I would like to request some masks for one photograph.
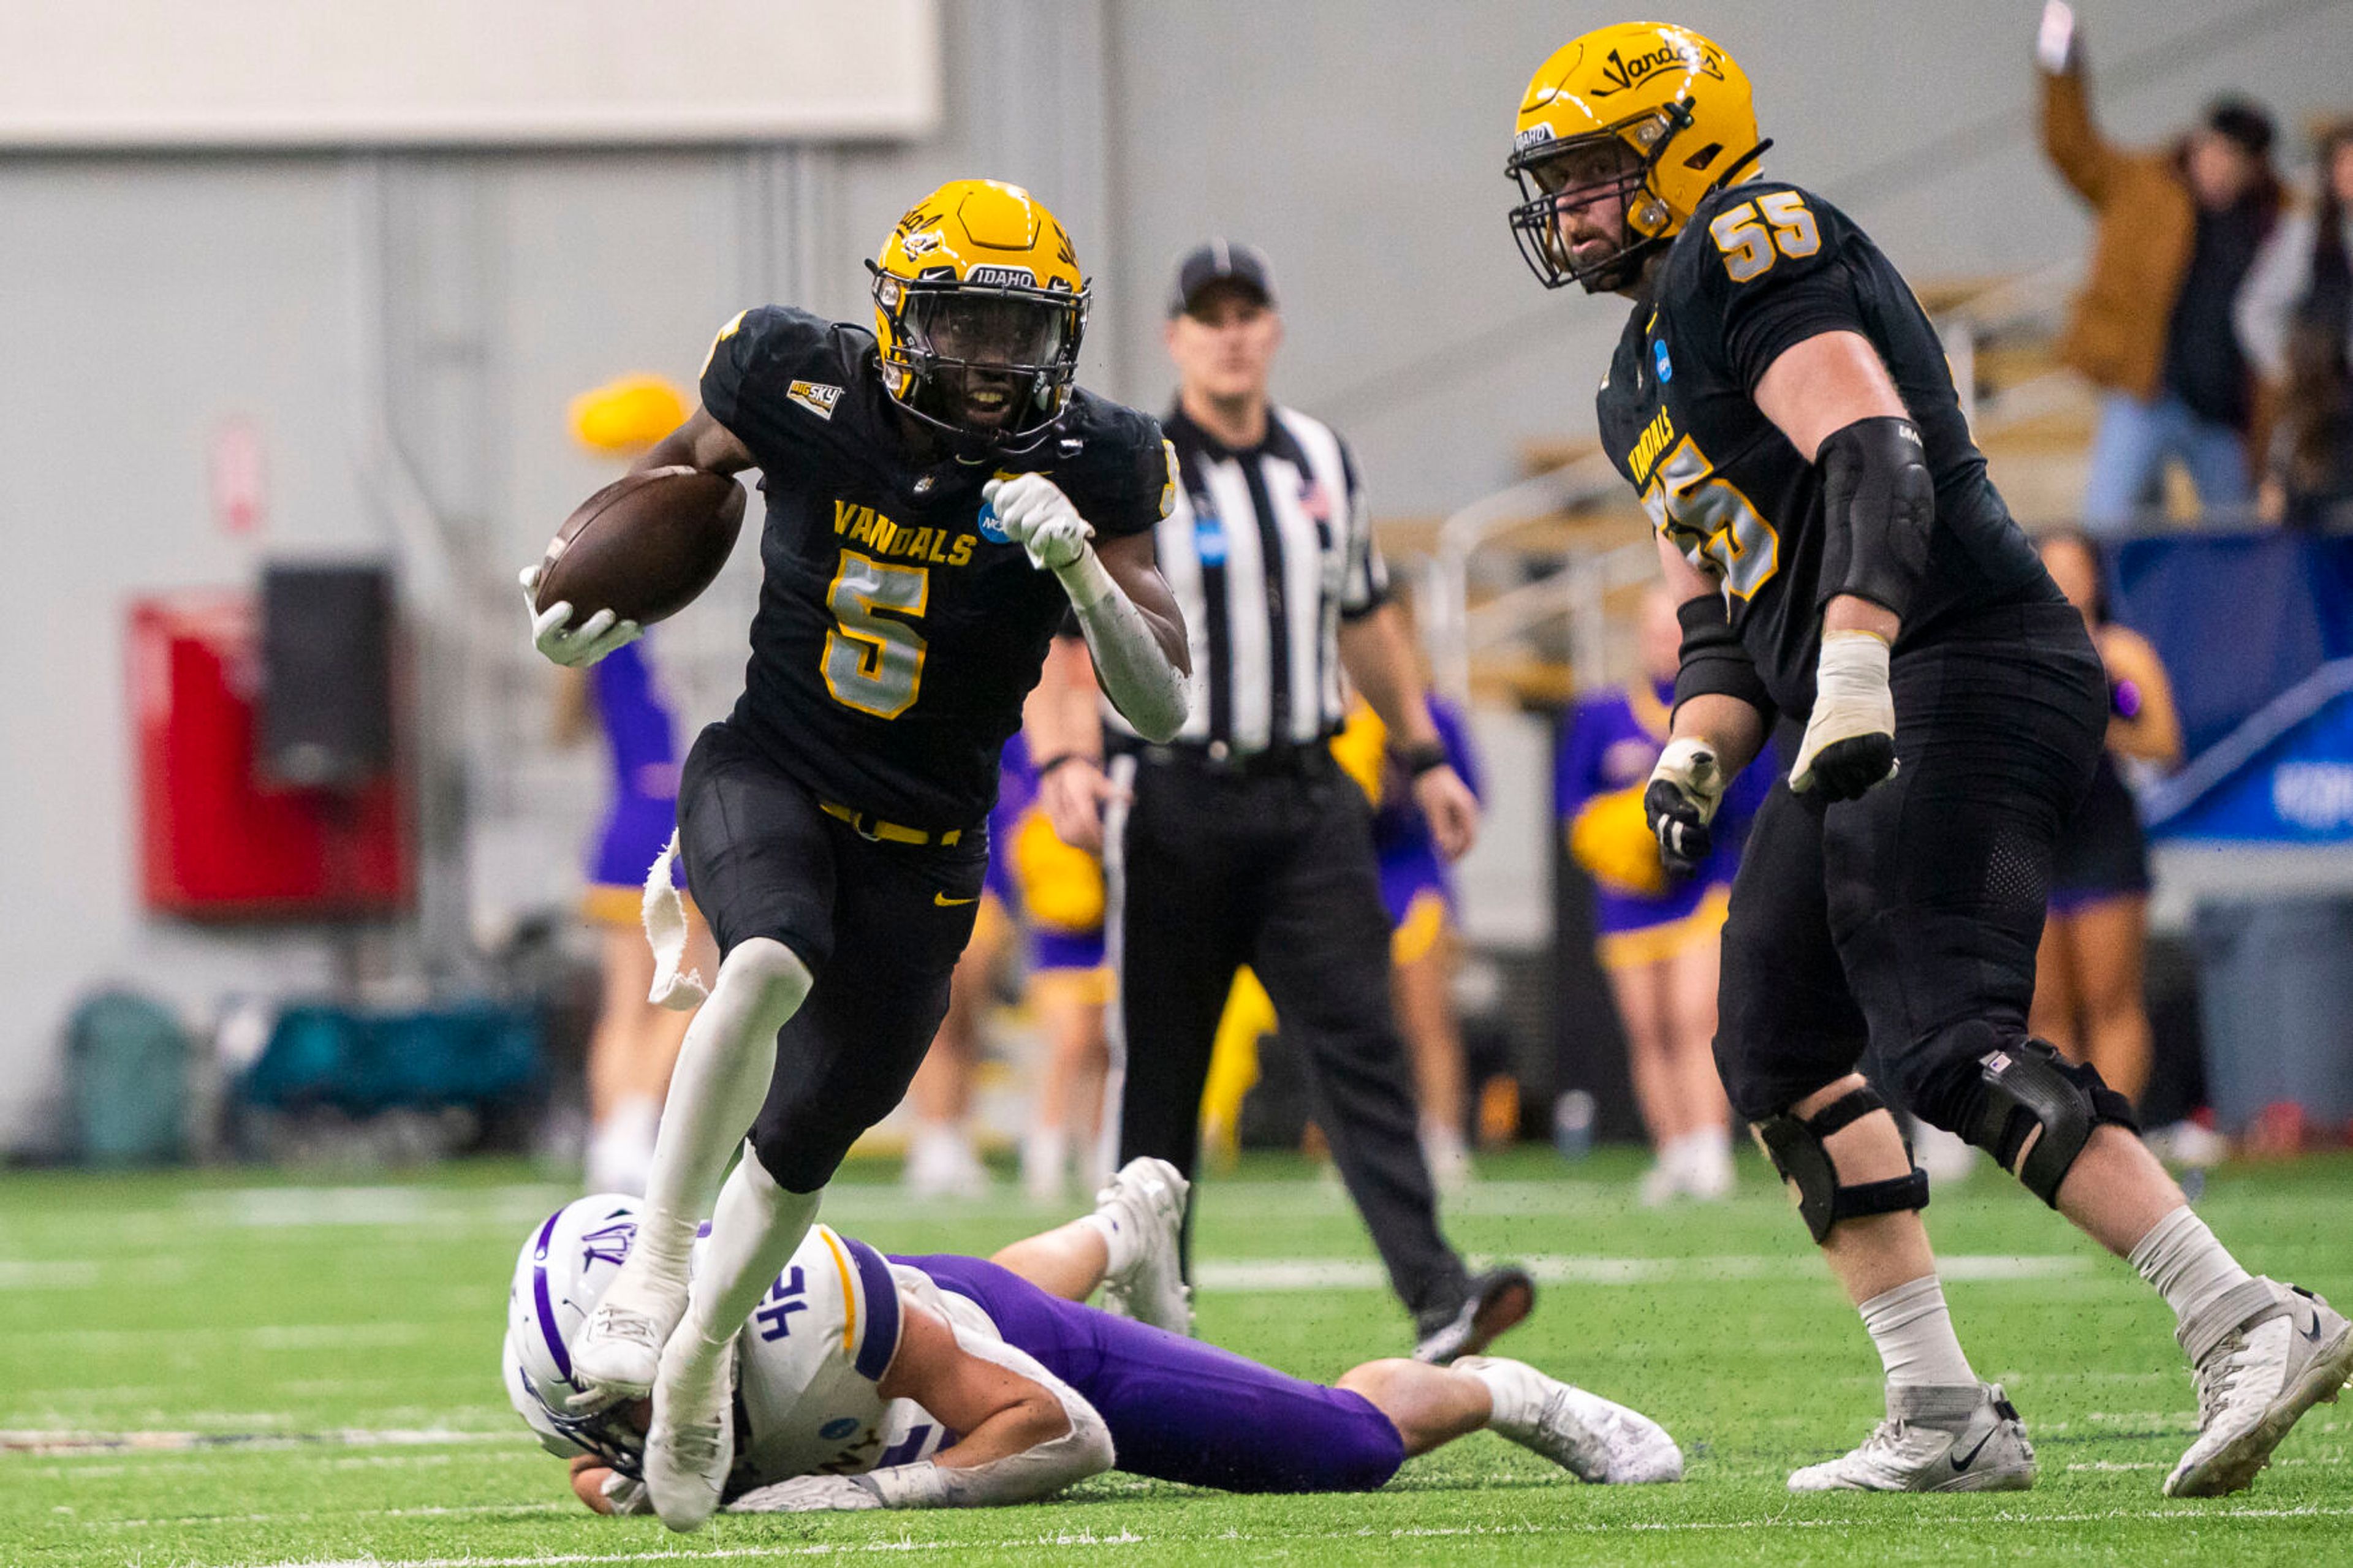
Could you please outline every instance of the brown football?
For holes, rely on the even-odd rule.
[[[596,492],[573,511],[551,542],[543,561],[535,609],[567,601],[574,606],[573,626],[600,610],[611,608],[617,617],[649,625],[673,616],[710,585],[722,570],[737,538],[747,504],[744,488],[733,479],[677,465],[630,474]]]

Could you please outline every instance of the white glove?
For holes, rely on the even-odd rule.
[[[1035,567],[1055,572],[1078,561],[1093,531],[1060,488],[1043,475],[1025,474],[1008,480],[992,479],[984,487],[983,497],[994,509],[998,526],[1010,541],[1022,545]]]
[[[1659,842],[1662,863],[1671,871],[1680,875],[1691,875],[1712,850],[1711,824],[1726,785],[1722,766],[1711,744],[1689,737],[1672,741],[1662,752],[1642,797],[1646,816]]]
[[[534,646],[543,656],[564,668],[586,668],[642,636],[643,628],[638,621],[618,619],[609,608],[596,612],[577,627],[567,626],[574,609],[568,601],[559,601],[542,612],[535,607],[542,566],[534,563],[519,574],[528,612],[533,616],[532,630]]]
[[[2041,21],[2036,47],[2037,62],[2045,72],[2053,75],[2064,74],[2070,68],[2075,42],[2075,17],[2072,7],[2063,0],[2047,0]]]
[[[615,1471],[610,1473],[601,1486],[602,1494],[610,1505],[613,1513],[617,1516],[648,1514],[653,1511],[649,1492],[643,1481]]]
[[[786,1512],[868,1510],[885,1506],[878,1492],[857,1478],[831,1475],[808,1475],[791,1479],[744,1493],[727,1506],[730,1512]]]
[[[1895,775],[1897,769],[1894,738],[1895,718],[1889,683],[1890,648],[1883,639],[1865,631],[1826,632],[1818,662],[1815,701],[1789,779],[1790,789],[1800,794],[1819,786],[1829,801],[1852,800]]]

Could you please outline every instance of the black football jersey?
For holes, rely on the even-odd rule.
[[[767,502],[761,545],[764,578],[744,692],[730,721],[818,796],[891,822],[934,830],[975,826],[995,802],[999,757],[1069,605],[1064,590],[997,531],[980,492],[990,479],[1036,470],[1059,485],[1101,539],[1149,531],[1171,504],[1171,468],[1155,419],[1078,389],[1056,437],[1025,457],[969,465],[945,454],[927,462],[910,447],[881,377],[871,333],[785,307],[747,310],[721,331],[701,378],[702,405],[753,454]]]
[[[1656,529],[1725,590],[1733,623],[1773,700],[1785,714],[1805,717],[1812,704],[1821,605],[1837,589],[1820,581],[1825,530],[1820,473],[1757,408],[1751,394],[1775,357],[1823,331],[1857,331],[1875,346],[1923,441],[1937,494],[1926,577],[1906,613],[1896,650],[1921,645],[1983,609],[2025,599],[2059,600],[2060,595],[1989,479],[1962,414],[1939,339],[1902,277],[1861,229],[1822,199],[1790,184],[1757,179],[1709,195],[1672,245],[1650,298],[1635,308],[1599,394],[1599,431],[1611,459],[1640,493]]]

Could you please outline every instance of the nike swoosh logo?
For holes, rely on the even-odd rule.
[[[2308,1342],[2318,1343],[2322,1337],[2322,1325],[2317,1314],[2314,1312],[2310,1319],[2308,1327],[2301,1327],[2299,1331]]]
[[[1985,1446],[2000,1428],[1998,1425],[1983,1435],[1966,1455],[1952,1457],[1952,1469],[1957,1473],[1966,1472]]]
[[[977,901],[977,895],[971,898],[951,899],[942,893],[934,893],[934,902],[939,907],[953,907],[975,903]]]

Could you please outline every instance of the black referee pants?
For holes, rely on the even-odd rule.
[[[1465,1266],[1441,1235],[1389,997],[1389,925],[1380,897],[1366,802],[1357,786],[1319,753],[1300,774],[1240,775],[1187,761],[1136,761],[1133,798],[1107,847],[1122,1026],[1119,1161],[1156,1155],[1191,1176],[1198,1156],[1198,1113],[1217,1025],[1238,966],[1250,964],[1267,989],[1285,1035],[1300,1043],[1307,1063],[1312,1109],[1401,1300],[1417,1313],[1455,1308],[1468,1288]]]

